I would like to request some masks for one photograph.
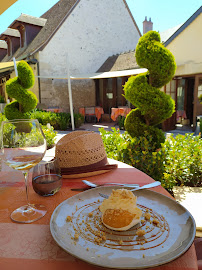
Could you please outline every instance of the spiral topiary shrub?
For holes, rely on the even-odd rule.
[[[15,119],[26,119],[30,118],[29,112],[35,108],[38,102],[36,95],[32,92],[27,90],[32,87],[33,87],[35,81],[33,72],[31,68],[26,62],[22,60],[18,63],[17,67],[18,73],[18,77],[15,77],[7,81],[6,85],[6,89],[7,93],[10,98],[15,98],[15,100],[8,104],[6,106],[4,111],[6,118],[10,120]]]
[[[166,49],[160,41],[160,35],[154,31],[149,31],[139,39],[135,53],[137,63],[140,67],[149,69],[148,71],[139,75],[130,77],[124,86],[125,98],[136,107],[127,116],[124,124],[127,131],[132,137],[138,137],[145,136],[145,134],[150,134],[153,138],[151,143],[156,145],[158,149],[165,140],[165,137],[163,133],[157,126],[168,118],[172,116],[175,107],[174,100],[159,89],[169,82],[175,74],[176,66],[174,57],[168,49]]]

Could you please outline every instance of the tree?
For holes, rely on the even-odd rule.
[[[32,92],[27,90],[32,87],[33,87],[35,81],[34,76],[34,74],[31,68],[27,62],[23,61],[23,60],[19,62],[17,66],[18,76],[8,80],[6,83],[6,89],[7,93],[10,98],[15,98],[15,100],[10,103],[6,105],[5,110],[4,110],[6,118],[10,120],[15,119],[26,119],[30,118],[30,116],[29,112],[35,108],[38,102],[36,95]]]
[[[152,139],[151,143],[157,148],[161,147],[161,143],[165,141],[164,133],[157,126],[171,116],[175,109],[175,104],[171,97],[164,93],[160,89],[171,80],[175,73],[176,65],[174,57],[170,51],[166,48],[163,45],[160,41],[160,35],[155,31],[149,31],[139,39],[135,53],[136,61],[140,67],[149,69],[146,73],[143,73],[136,76],[131,76],[125,84],[124,86],[125,98],[137,108],[132,110],[127,116],[124,123],[126,131],[133,137],[139,137],[147,135],[151,135]]]

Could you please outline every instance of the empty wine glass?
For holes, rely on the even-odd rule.
[[[18,119],[20,120],[3,121],[1,127],[1,145],[2,153],[1,157],[5,164],[14,169],[19,170],[24,174],[27,204],[15,210],[11,214],[11,220],[21,223],[30,223],[39,219],[45,215],[47,211],[43,205],[37,204],[30,204],[29,199],[29,191],[28,174],[29,170],[41,161],[46,151],[46,141],[38,120],[34,119]]]

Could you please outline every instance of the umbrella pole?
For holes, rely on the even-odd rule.
[[[71,120],[72,126],[72,130],[75,130],[74,120],[73,107],[72,93],[71,86],[71,81],[69,71],[69,63],[68,54],[66,54],[67,64],[67,70],[68,86],[69,100],[70,108]]]

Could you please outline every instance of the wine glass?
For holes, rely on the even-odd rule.
[[[61,172],[57,158],[55,158],[49,161],[42,161],[36,165],[33,169],[32,176],[32,185],[35,192],[41,196],[51,196],[55,194],[61,189],[62,183],[62,179]]]
[[[29,170],[41,161],[46,151],[46,141],[42,130],[39,123],[37,119],[16,119],[18,120],[3,121],[1,125],[1,143],[2,153],[1,157],[5,164],[14,169],[22,171],[25,179],[25,184],[27,205],[22,206],[11,213],[11,219],[16,222],[23,223],[30,223],[39,219],[45,215],[47,211],[43,205],[37,204],[30,204],[29,199],[29,191],[28,174]]]

